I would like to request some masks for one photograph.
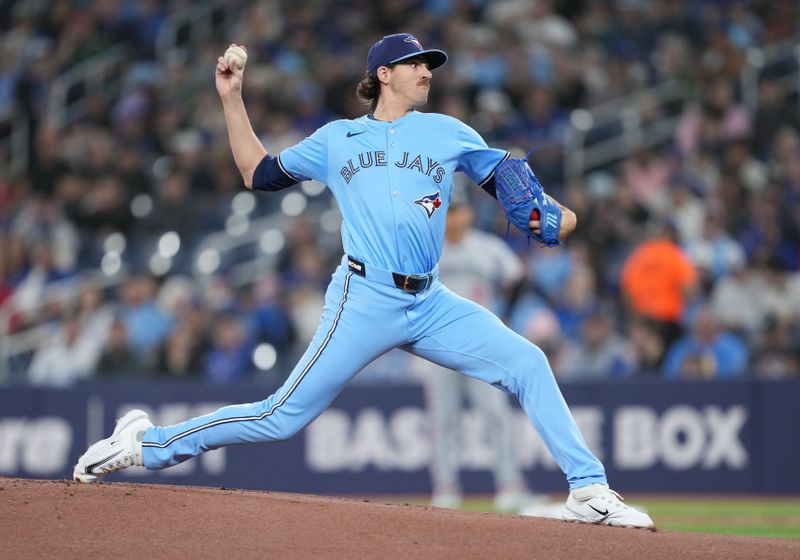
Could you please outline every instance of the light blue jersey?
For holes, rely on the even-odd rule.
[[[412,111],[393,122],[377,121],[369,115],[353,120],[338,120],[324,126],[298,144],[280,153],[279,160],[282,170],[298,181],[314,179],[327,185],[337,200],[343,219],[342,239],[345,252],[352,257],[381,268],[408,274],[429,272],[435,268],[442,251],[446,213],[452,194],[454,173],[461,171],[479,185],[489,180],[496,165],[509,156],[507,151],[490,148],[472,128],[449,116]]]
[[[390,123],[367,117],[332,122],[277,157],[266,156],[254,175],[253,188],[275,191],[307,179],[316,179],[329,186],[343,215],[342,236],[345,254],[328,287],[321,323],[308,348],[282,387],[262,401],[225,407],[213,413],[172,426],[148,428],[142,444],[144,465],[151,470],[175,465],[204,451],[227,445],[275,441],[291,437],[325,410],[343,387],[363,367],[382,354],[397,347],[438,364],[490,384],[516,396],[573,488],[606,481],[603,466],[589,451],[560,392],[543,351],[505,326],[499,319],[480,305],[456,295],[438,281],[437,264],[444,242],[445,216],[451,200],[453,175],[462,171],[491,194],[494,169],[509,153],[488,147],[476,132],[454,118],[413,111]]]

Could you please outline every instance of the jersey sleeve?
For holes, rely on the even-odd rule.
[[[281,167],[278,158],[267,154],[261,161],[254,172],[252,186],[254,190],[278,191],[291,186],[298,182],[295,178],[284,171]]]
[[[298,182],[313,179],[327,184],[328,160],[328,134],[330,129],[328,125],[322,127],[295,145],[282,151],[277,159],[281,170],[290,178]]]
[[[480,135],[471,127],[459,122],[458,138],[460,146],[460,151],[457,171],[461,171],[482,188],[493,179],[494,170],[499,163],[511,156],[507,151],[489,147]]]

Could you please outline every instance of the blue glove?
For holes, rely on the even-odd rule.
[[[501,205],[508,221],[525,234],[547,247],[560,245],[559,236],[562,217],[561,209],[546,195],[540,183],[532,171],[526,160],[520,159],[508,159],[498,165],[495,171],[495,183],[497,198]],[[529,222],[537,219],[537,213],[541,224],[540,235],[533,233],[529,226]]]

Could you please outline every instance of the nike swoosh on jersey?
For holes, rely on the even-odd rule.
[[[361,134],[363,134],[365,131],[356,132],[350,131],[347,132],[347,136],[348,138]]]

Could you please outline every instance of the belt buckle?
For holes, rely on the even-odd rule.
[[[430,275],[407,275],[404,280],[403,287],[403,291],[410,293],[418,293],[427,289],[430,279]],[[424,287],[415,289],[409,287],[409,281],[412,280],[420,281],[424,280]]]

